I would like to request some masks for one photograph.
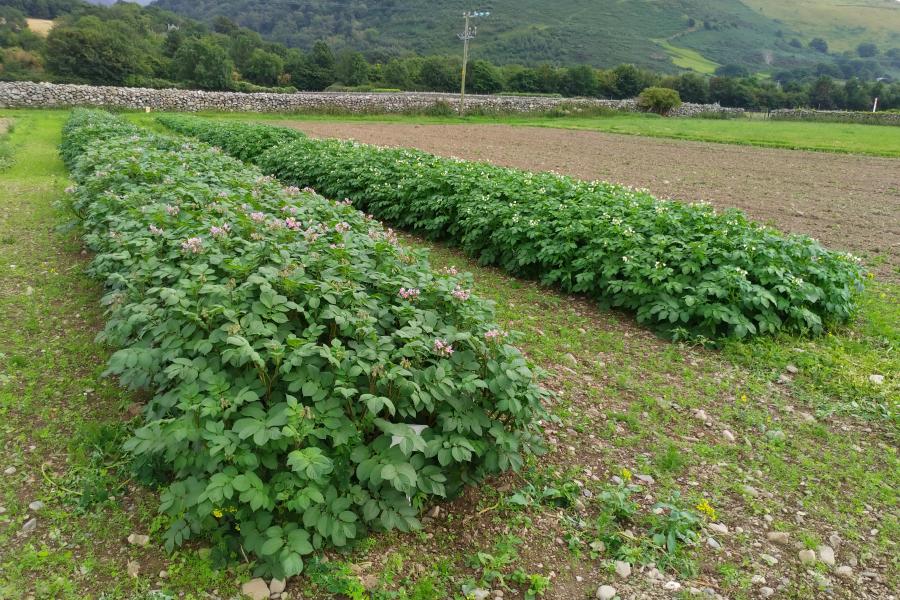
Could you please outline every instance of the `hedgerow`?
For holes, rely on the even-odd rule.
[[[646,192],[603,182],[587,182],[551,173],[532,173],[485,164],[442,158],[413,150],[383,148],[351,142],[303,138],[277,145],[252,159],[265,171],[298,185],[311,186],[332,197],[351,199],[355,205],[397,226],[435,238],[450,240],[483,263],[497,265],[515,275],[535,278],[569,292],[588,294],[606,304],[635,311],[638,321],[656,326],[676,337],[736,337],[781,331],[817,334],[850,318],[863,276],[854,256],[827,250],[810,237],[784,234],[753,222],[737,209],[718,213],[711,205],[658,200]],[[242,125],[168,116],[160,120],[170,128],[204,139],[214,138],[228,152],[239,153]]]
[[[539,450],[543,392],[524,358],[495,323],[491,305],[471,294],[471,276],[431,270],[424,254],[401,246],[393,233],[345,203],[335,203],[311,192],[288,188],[208,146],[152,134],[102,112],[76,111],[65,129],[62,153],[77,185],[71,192],[71,207],[81,220],[86,244],[96,253],[89,271],[107,285],[108,321],[101,338],[117,348],[107,369],[125,385],[152,391],[143,422],[126,445],[140,473],[153,473],[162,483],[160,510],[168,517],[167,548],[201,536],[235,556],[256,555],[259,573],[283,577],[301,572],[304,556],[328,546],[345,546],[371,529],[414,529],[418,512],[428,499],[450,497],[489,474],[521,466],[524,453]]]

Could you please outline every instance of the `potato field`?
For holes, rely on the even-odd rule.
[[[624,599],[895,598],[900,584],[897,450],[900,400],[900,300],[893,214],[900,209],[899,184],[877,178],[879,199],[848,218],[855,233],[867,222],[871,237],[818,232],[812,215],[787,223],[781,204],[765,224],[730,203],[659,197],[654,190],[577,177],[568,163],[531,171],[501,150],[477,149],[466,160],[447,156],[470,125],[443,124],[427,153],[413,123],[294,123],[280,117],[124,113],[78,110],[0,110],[0,489],[0,598],[191,599]],[[572,142],[584,133],[560,129],[548,118],[542,129],[519,127],[521,135]],[[900,161],[887,155],[842,157],[886,174]],[[373,144],[308,136],[330,127]],[[809,166],[838,155],[805,152]],[[663,166],[644,159],[641,172],[662,173]],[[815,123],[822,135],[839,124]]]

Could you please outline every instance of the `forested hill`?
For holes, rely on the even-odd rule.
[[[435,54],[458,52],[456,34],[461,28],[461,12],[474,8],[490,10],[492,16],[480,20],[476,44],[478,56],[499,63],[535,64],[545,62],[560,64],[586,63],[602,67],[628,62],[657,70],[671,70],[680,67],[711,73],[718,65],[738,65],[754,72],[784,69],[822,61],[821,53],[808,46],[813,35],[834,35],[836,46],[870,40],[882,45],[900,47],[900,3],[889,0],[843,0],[844,4],[858,3],[854,15],[865,9],[882,9],[872,18],[873,34],[867,37],[865,28],[856,23],[853,40],[847,39],[846,29],[826,22],[826,16],[821,16],[819,25],[797,18],[767,0],[554,0],[494,0],[481,4],[466,0],[264,0],[157,0],[154,5],[209,22],[223,16],[286,45],[307,49],[320,39],[337,49],[348,47],[376,58],[408,53]],[[874,23],[885,24],[897,23],[895,36],[874,32]],[[838,0],[816,0],[818,6],[836,4]]]

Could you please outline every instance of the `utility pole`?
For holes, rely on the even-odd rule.
[[[459,109],[459,115],[463,117],[465,109],[465,91],[469,44],[470,40],[475,39],[477,31],[477,26],[470,26],[471,19],[489,16],[491,12],[479,11],[468,11],[463,13],[465,23],[463,33],[457,34],[464,44],[460,100]]]

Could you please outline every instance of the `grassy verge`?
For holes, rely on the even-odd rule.
[[[474,116],[462,118],[393,116],[389,115],[357,116],[287,114],[202,113],[202,115],[215,118],[262,121],[343,121],[396,122],[426,124],[487,124],[586,130],[629,135],[777,148],[889,157],[900,157],[900,127],[838,123],[824,123],[773,121],[747,118],[731,119],[698,119],[662,118],[652,115],[621,115],[589,117]],[[135,118],[142,123],[149,123],[154,115],[135,114]]]
[[[93,341],[103,322],[99,288],[83,273],[88,260],[75,236],[55,231],[64,218],[54,207],[67,184],[66,173],[56,151],[65,112],[21,114],[10,141],[16,152],[14,165],[0,174],[0,429],[4,439],[0,456],[0,598],[142,598],[153,587],[160,571],[167,568],[174,589],[190,592],[188,597],[202,598],[197,589],[235,591],[237,574],[217,571],[193,552],[167,558],[158,545],[144,548],[129,545],[126,539],[131,533],[145,534],[154,531],[157,500],[152,492],[132,485],[118,448],[128,432],[129,407],[135,399],[101,376],[109,350]],[[138,578],[128,576],[128,563],[133,561],[140,569]]]
[[[495,300],[505,326],[524,332],[520,346],[551,375],[546,383],[557,392],[546,434],[553,452],[530,462],[521,475],[494,480],[434,512],[420,533],[373,536],[348,555],[334,554],[288,586],[293,598],[324,599],[344,594],[350,597],[437,599],[461,597],[465,585],[505,590],[508,598],[532,593],[563,600],[593,597],[598,585],[613,584],[622,597],[677,597],[661,587],[676,579],[685,598],[694,587],[736,599],[756,598],[764,585],[786,598],[888,597],[900,585],[898,560],[897,427],[878,407],[897,395],[898,287],[874,285],[853,327],[817,340],[787,337],[733,345],[720,352],[663,342],[618,314],[472,264],[454,251],[436,246],[431,255],[436,268],[453,265],[475,273],[477,294]],[[63,112],[20,112],[12,139],[18,160],[0,179],[0,429],[3,433],[0,473],[13,466],[13,474],[0,476],[0,597],[139,599],[233,597],[247,567],[228,570],[212,563],[196,546],[169,557],[162,550],[154,494],[133,484],[116,446],[128,432],[127,411],[134,399],[99,376],[109,351],[92,341],[102,322],[100,291],[83,273],[86,262],[76,238],[52,230],[63,218],[52,206],[68,182],[55,153]],[[664,580],[648,580],[649,567],[637,566],[629,579],[617,579],[609,552],[595,555],[598,541],[623,538],[637,565],[654,554],[642,521],[633,540],[602,525],[611,512],[601,495],[610,489],[610,478],[628,476],[651,476],[636,499],[643,520],[653,502],[677,497],[679,505],[695,507],[705,499],[726,531],[706,530],[698,546],[686,549],[680,557],[696,568],[697,576],[668,571]],[[848,580],[823,564],[801,565],[799,550],[834,543],[838,565],[854,565]],[[147,548],[128,544],[129,533],[151,534]],[[789,534],[786,546],[768,541],[767,534],[776,531]],[[879,372],[887,376],[879,388],[867,378]],[[35,531],[22,534],[29,519],[37,518]],[[128,575],[129,561],[140,567],[136,579]]]

